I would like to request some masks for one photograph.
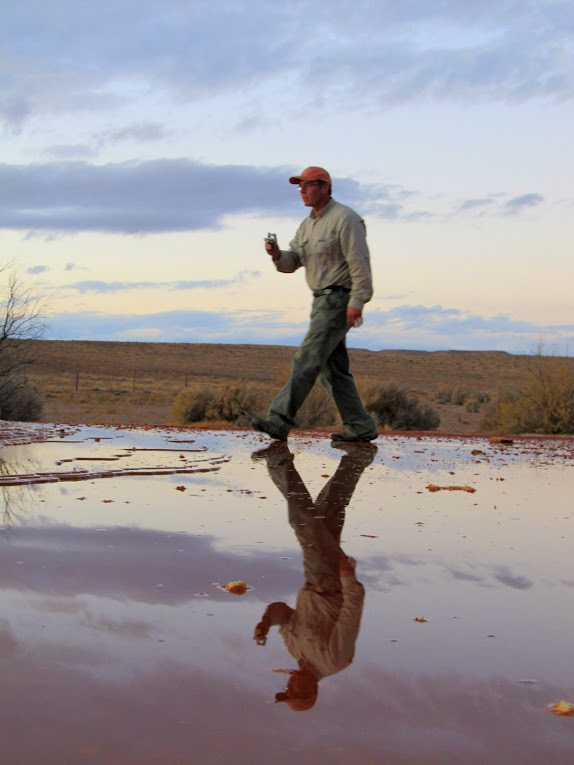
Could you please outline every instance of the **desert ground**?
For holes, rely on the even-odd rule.
[[[36,360],[30,371],[30,377],[44,404],[43,421],[69,423],[163,425],[175,424],[172,406],[177,393],[188,385],[218,386],[235,382],[264,384],[274,391],[287,376],[294,348],[281,346],[208,344],[67,341],[48,340],[32,342],[32,352]],[[373,351],[352,349],[350,353],[353,373],[359,385],[395,382],[436,409],[441,419],[437,433],[478,434],[486,402],[479,405],[477,411],[469,411],[464,404],[440,403],[436,394],[442,389],[466,391],[470,397],[494,398],[498,393],[517,388],[527,377],[532,356],[497,352],[453,351]]]

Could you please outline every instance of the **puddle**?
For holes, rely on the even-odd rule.
[[[561,700],[574,701],[572,642],[574,631],[574,512],[572,504],[574,441],[552,440],[492,444],[487,440],[380,437],[374,446],[335,448],[323,439],[302,436],[267,449],[264,438],[252,433],[88,428],[22,429],[2,451],[0,465],[0,661],[2,669],[2,761],[8,763],[217,763],[222,762],[419,763],[571,763],[574,753],[574,717],[552,715],[546,707]]]

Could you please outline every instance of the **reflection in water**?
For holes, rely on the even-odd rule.
[[[0,456],[0,536],[7,536],[10,532],[13,525],[24,516],[29,514],[30,505],[36,500],[36,495],[32,486],[25,484],[10,487],[2,484],[2,479],[8,479],[15,475],[23,472],[26,468],[18,463],[8,462]]]
[[[286,443],[278,442],[263,450],[254,453],[251,458],[265,461],[271,478],[287,501],[289,521],[302,548],[305,583],[298,595],[295,610],[283,602],[270,603],[255,629],[254,638],[259,645],[265,645],[270,626],[278,626],[287,648],[298,663],[298,669],[292,670],[285,691],[276,694],[276,702],[285,701],[293,711],[305,711],[313,707],[318,697],[318,683],[322,678],[339,672],[352,662],[363,610],[364,588],[355,576],[355,561],[343,552],[340,543],[346,508],[364,471],[373,461],[378,448],[373,444],[344,444],[336,446],[345,452],[335,473],[322,490],[314,503],[294,464],[293,456]]]

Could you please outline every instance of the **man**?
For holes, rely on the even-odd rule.
[[[335,201],[331,195],[332,184],[330,174],[321,167],[308,167],[298,176],[290,177],[289,182],[298,186],[304,205],[311,208],[311,213],[301,224],[287,250],[281,250],[275,241],[265,239],[265,248],[279,272],[292,273],[302,266],[306,269],[306,280],[314,295],[309,331],[293,359],[290,378],[271,403],[266,419],[254,418],[252,424],[255,429],[284,442],[295,424],[295,416],[318,378],[334,401],[340,414],[344,428],[343,432],[331,434],[332,441],[371,441],[377,437],[376,424],[363,405],[350,371],[345,338],[348,329],[361,326],[363,307],[372,297],[372,279],[364,220],[351,209]]]
[[[314,502],[294,465],[294,458],[286,443],[275,443],[251,455],[253,460],[265,460],[271,478],[287,502],[289,522],[302,548],[305,583],[297,597],[296,607],[292,608],[284,602],[273,602],[266,609],[261,620],[255,627],[254,638],[259,645],[265,645],[271,626],[277,626],[287,648],[298,664],[298,669],[290,671],[286,690],[275,696],[277,702],[285,701],[292,710],[299,711],[310,709],[317,701],[319,680],[343,670],[352,663],[361,621],[365,593],[363,585],[356,579],[355,560],[347,556],[341,548],[341,536],[347,507],[362,475],[375,458],[377,447],[373,444],[334,444],[344,452],[339,465]]]

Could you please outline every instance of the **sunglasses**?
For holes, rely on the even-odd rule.
[[[301,183],[297,185],[298,190],[300,191],[305,190],[311,187],[316,187],[324,185],[324,181],[316,180],[314,181],[310,181]]]

